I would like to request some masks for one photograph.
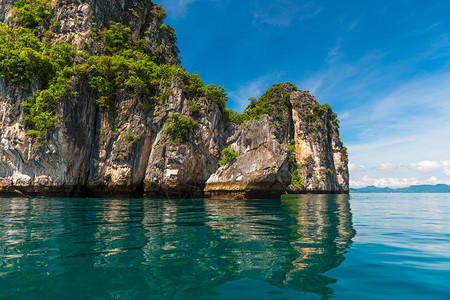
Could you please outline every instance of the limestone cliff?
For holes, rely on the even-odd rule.
[[[179,66],[175,34],[171,28],[163,24],[165,10],[150,1],[132,0],[105,1],[101,0],[35,0],[0,0],[0,21],[7,25],[1,25],[0,85],[0,195],[180,197],[260,198],[277,197],[284,193],[322,192],[327,193],[348,193],[348,176],[346,151],[339,139],[337,120],[329,107],[320,105],[306,91],[298,91],[292,84],[277,85],[272,94],[266,93],[236,121],[230,111],[225,108],[226,97],[222,89],[213,85],[204,85],[197,75],[191,75]],[[273,106],[274,115],[260,109],[267,101]],[[235,155],[232,159],[223,159],[224,148]]]
[[[223,166],[207,180],[205,190],[206,194],[213,197],[246,198],[254,198],[275,197],[285,193],[346,193],[348,189],[348,178],[347,153],[339,138],[337,119],[328,105],[321,105],[306,91],[296,91],[288,82],[282,85],[289,98],[289,114],[283,117],[282,127],[277,119],[268,115],[262,115],[259,120],[251,120],[237,128],[227,139],[227,146],[234,150],[237,157]]]

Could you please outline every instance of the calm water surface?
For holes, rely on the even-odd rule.
[[[310,195],[291,197],[280,200],[245,201],[192,200],[0,198],[0,298],[13,299],[280,299],[450,299],[450,194],[353,194],[349,195]]]

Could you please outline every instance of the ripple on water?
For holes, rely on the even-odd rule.
[[[0,298],[20,297],[37,299],[61,298],[76,294],[78,298],[183,299],[212,298],[310,299],[336,297],[342,299],[448,299],[450,282],[450,198],[446,195],[359,195],[305,195],[278,200],[250,201],[119,199],[90,199],[8,198],[0,199]]]

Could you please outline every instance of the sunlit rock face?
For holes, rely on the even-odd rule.
[[[30,129],[24,120],[26,113],[23,103],[44,87],[36,80],[19,87],[0,75],[0,195],[160,197],[213,197],[237,199],[277,198],[286,193],[348,193],[347,157],[339,137],[336,124],[327,111],[317,110],[318,104],[308,92],[298,90],[290,83],[280,84],[285,92],[290,94],[288,108],[279,114],[264,114],[239,126],[228,121],[226,107],[192,91],[190,85],[182,84],[179,75],[175,73],[165,82],[162,77],[151,97],[166,95],[154,108],[143,110],[143,99],[124,88],[118,88],[115,92],[113,107],[106,111],[97,105],[98,94],[86,80],[73,74],[70,78],[70,93],[59,100],[54,110],[55,122],[46,132],[43,140],[38,141],[27,134]],[[47,41],[51,46],[63,40],[89,56],[106,54],[92,28],[111,22],[122,22],[130,28],[132,39],[142,41],[142,53],[151,57],[157,65],[179,65],[175,43],[169,38],[163,25],[164,14],[160,8],[150,1],[125,0],[115,1],[92,0],[80,1],[53,0],[52,29]],[[182,142],[174,143],[166,130],[167,120],[173,113],[192,119],[197,125],[191,128]],[[12,28],[18,25],[10,18],[12,1],[0,0],[0,20]],[[235,152],[236,158],[221,166],[219,162],[225,147]],[[36,31],[41,39],[48,33],[40,26]],[[82,62],[84,58],[75,57]]]
[[[273,118],[267,115],[263,115],[259,120],[251,120],[237,128],[234,128],[234,132],[227,138],[227,146],[238,154],[235,160],[219,168],[217,172],[211,175],[206,184],[205,191],[210,197],[247,198],[276,198],[285,192],[291,180],[292,175],[289,169],[289,153],[283,141],[282,136],[284,133],[279,127],[275,126],[276,122]]]
[[[259,120],[251,120],[232,131],[227,140],[227,146],[234,150],[237,155],[236,159],[222,167],[207,180],[205,191],[211,197],[223,197],[243,199],[250,198],[273,198],[285,193],[348,193],[349,184],[347,152],[340,141],[337,123],[328,108],[320,105],[308,91],[300,91],[293,89],[290,95],[291,112],[283,117],[283,126],[279,126],[279,121],[272,116],[266,115],[261,116]],[[293,184],[293,172],[298,172],[299,183]],[[290,84],[284,83],[285,89],[291,89]]]
[[[294,127],[294,134],[296,153],[296,160],[299,165],[299,173],[305,182],[303,190],[310,192],[320,191],[334,193],[348,192],[349,186],[348,161],[346,150],[343,145],[339,137],[339,133],[337,123],[333,120],[333,116],[327,111],[318,113],[316,108],[319,103],[315,99],[308,91],[296,91],[291,94],[292,114],[292,119]]]

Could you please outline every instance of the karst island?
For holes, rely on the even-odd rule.
[[[0,196],[123,197],[175,198],[194,197],[229,199],[248,199],[275,198],[287,193],[348,193],[349,185],[347,150],[339,138],[339,121],[329,105],[320,103],[307,91],[300,90],[291,83],[274,83],[257,99],[253,98],[242,114],[226,108],[227,97],[225,89],[219,85],[205,84],[198,75],[182,68],[173,28],[163,23],[166,13],[161,6],[148,0],[52,0],[0,0]]]

